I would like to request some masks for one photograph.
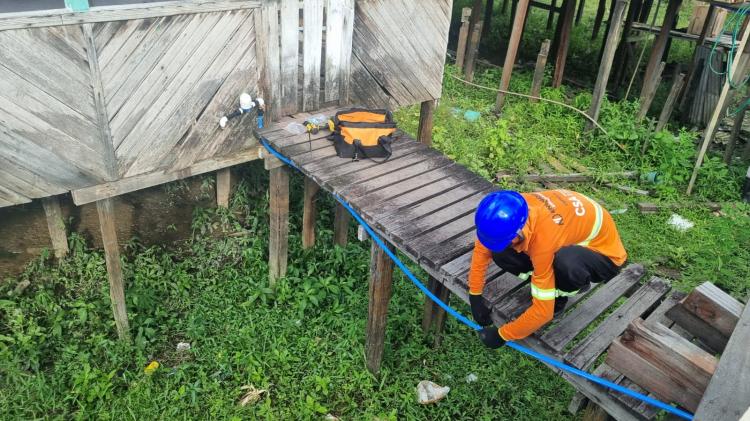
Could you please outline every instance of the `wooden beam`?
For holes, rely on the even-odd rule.
[[[383,356],[387,319],[388,306],[392,291],[393,262],[381,248],[373,241],[371,247],[371,261],[369,287],[368,320],[367,318],[365,352],[367,368],[373,373],[379,372]]]
[[[486,0],[484,13],[483,20],[484,24],[482,30],[482,37],[487,37],[491,28],[492,18],[494,6],[494,0]]]
[[[115,224],[114,199],[108,198],[96,202],[105,255],[106,264],[109,283],[110,298],[118,336],[122,340],[130,342],[129,325],[125,300],[123,274],[121,267],[119,245],[116,232]]]
[[[601,26],[606,8],[607,0],[599,0],[599,1],[594,21],[592,32],[591,40],[595,40],[598,37]]]
[[[458,40],[456,56],[456,65],[460,70],[464,70],[464,64],[468,38],[469,38],[469,20],[471,16],[471,8],[466,7],[462,9],[461,24]]]
[[[432,146],[432,133],[434,118],[434,113],[436,106],[437,100],[428,100],[422,102],[420,106],[420,114],[417,140],[429,146]]]
[[[635,319],[619,339],[612,343],[605,362],[645,389],[669,401],[678,403],[691,411],[695,410],[717,366],[717,359],[660,323],[645,323],[640,319]]]
[[[711,118],[704,132],[704,137],[688,186],[686,193],[691,194],[706,152],[710,144],[717,125],[721,117],[725,102],[729,93],[731,81],[727,79],[724,83],[718,101]],[[744,71],[738,72],[740,69],[745,70],[746,60],[734,60],[729,72],[735,78],[742,78],[745,72]],[[745,25],[739,46],[734,52],[740,54],[744,53],[750,34],[750,25]],[[739,66],[742,62],[742,67]]]
[[[503,174],[496,174],[496,180],[516,179],[517,178],[525,182],[531,182],[572,183],[589,182],[597,180],[597,178],[611,179],[612,178],[620,178],[633,179],[638,177],[638,171],[626,171],[622,172],[617,172],[601,174],[596,176],[583,173],[555,174],[529,174],[519,178],[515,175]]]
[[[341,204],[337,203],[336,206],[334,216],[334,244],[343,247],[347,246],[348,240],[348,233],[349,223],[351,216],[347,210]]]
[[[231,188],[231,172],[229,168],[225,168],[220,170],[216,174],[216,188],[217,204],[219,207],[228,208]]]
[[[552,27],[555,12],[558,11],[556,4],[556,0],[551,0],[551,3],[549,8],[548,9],[548,15],[546,25],[546,30],[549,31]]]
[[[707,346],[716,352],[722,352],[725,348],[729,338],[723,335],[714,328],[681,305],[675,305],[666,312],[666,316],[680,327],[702,341]]]
[[[695,414],[695,420],[733,420],[740,419],[747,410],[750,399],[750,353],[747,346],[750,342],[750,306],[745,306],[739,322],[729,341],[723,353],[717,369],[710,381]]]
[[[308,249],[313,247],[315,243],[315,227],[317,215],[317,205],[316,207],[317,194],[320,190],[320,186],[315,181],[308,177],[305,177],[304,191],[303,208],[302,237],[302,245],[303,249]]]
[[[660,131],[666,127],[670,119],[678,97],[682,89],[686,77],[685,73],[680,73],[674,81],[659,117],[656,127],[656,131]],[[645,141],[644,143],[644,150],[645,148]]]
[[[744,107],[742,109],[735,113],[732,128],[730,135],[724,154],[723,159],[728,166],[731,162],[736,146],[737,142],[742,126],[747,109],[748,108]],[[750,100],[750,96],[739,103],[744,104],[748,100]]]
[[[253,160],[259,159],[259,147],[253,147],[246,150],[224,157],[213,158],[198,162],[187,168],[177,171],[158,171],[121,179],[111,182],[71,191],[74,203],[79,206],[100,200],[113,197],[192,176],[214,171],[224,168]]]
[[[270,220],[269,231],[269,277],[270,285],[273,286],[278,278],[285,276],[287,268],[288,250],[288,242],[289,196],[289,171],[287,167],[279,167],[270,170],[269,205]]]
[[[467,45],[467,49],[463,65],[464,73],[466,77],[470,74],[473,79],[473,68],[476,57],[476,52],[474,46],[479,46],[479,41],[477,38],[481,36],[481,27],[478,27],[480,21],[481,21],[483,2],[482,0],[474,0],[471,9],[471,13],[469,17],[469,23]]]
[[[539,97],[543,82],[546,65],[550,47],[550,39],[545,39],[542,44],[538,54],[533,77],[530,94],[533,97]],[[538,102],[538,99],[532,98],[529,102]]]
[[[424,309],[423,314],[422,327],[424,334],[428,334],[430,330],[434,330],[434,346],[437,347],[440,345],[442,338],[442,332],[445,325],[446,311],[427,296],[425,296]],[[447,305],[449,303],[450,295],[450,290],[435,278],[430,275],[428,286],[431,292]]]
[[[561,17],[562,21],[562,25],[560,27],[560,34],[556,57],[555,66],[552,83],[552,88],[557,88],[561,86],[570,43],[570,38],[575,10],[576,0],[565,0],[565,4],[563,14]]]
[[[705,282],[690,292],[684,300],[682,304],[686,309],[700,318],[726,336],[731,336],[740,317],[744,306],[737,300],[710,282]]]
[[[640,106],[636,119],[639,123],[646,116],[662,78],[662,74],[665,67],[666,63],[662,61],[657,68],[655,72],[652,76],[653,80],[647,81],[641,93]]]
[[[617,0],[614,6],[612,16],[609,25],[609,29],[593,92],[591,105],[587,114],[593,119],[597,121],[602,102],[606,94],[606,89],[615,55],[622,33],[622,27],[621,23],[628,0]],[[586,126],[588,130],[593,129],[593,124],[588,120]]]
[[[521,38],[522,30],[525,21],[529,0],[520,0],[518,4],[514,19],[506,53],[500,84],[500,91],[505,91],[508,89]],[[505,94],[502,92],[498,92],[495,107],[495,112],[500,112],[504,102]]]
[[[53,250],[54,256],[58,259],[65,257],[69,251],[65,224],[61,210],[58,196],[52,196],[41,199],[44,210]]]
[[[647,96],[656,90],[654,85],[658,84],[658,75],[666,45],[670,32],[675,20],[681,4],[681,0],[669,0],[664,19],[662,23],[661,29],[654,41],[649,59],[644,75],[644,83],[641,92],[641,103],[646,102]]]
[[[585,0],[580,0],[577,10],[575,18],[575,26],[579,25],[582,17],[585,6]]]
[[[474,81],[473,80],[474,69],[478,53],[479,43],[481,39],[481,30],[483,25],[483,21],[479,21],[472,32],[472,36],[469,44],[469,48],[468,52],[466,56],[465,73],[465,79],[470,82]]]
[[[0,31],[5,30],[80,24],[112,21],[129,20],[158,17],[256,8],[260,7],[261,1],[229,0],[191,0],[187,1],[169,1],[106,6],[92,7],[85,11],[76,12],[66,9],[57,9],[37,11],[0,14]]]

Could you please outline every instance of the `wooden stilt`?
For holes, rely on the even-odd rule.
[[[716,127],[721,116],[730,87],[730,80],[725,80],[718,102],[710,120],[704,132],[704,137],[687,189],[687,195],[691,194],[706,152],[711,141]],[[743,78],[746,62],[745,60],[738,59],[733,61],[730,71],[734,78]],[[738,58],[744,52],[750,35],[750,25],[745,25],[740,43],[736,51]],[[742,72],[739,64],[743,63]]]
[[[432,144],[432,133],[434,118],[434,113],[437,101],[438,100],[429,100],[421,102],[420,111],[420,115],[417,140],[429,146]]]
[[[575,10],[575,0],[565,0],[564,10],[561,17],[562,23],[560,33],[560,39],[556,57],[555,68],[553,76],[552,85],[554,88],[558,88],[562,82],[570,41],[570,35],[572,27]]]
[[[506,53],[500,85],[500,90],[504,91],[508,89],[517,53],[521,38],[521,28],[523,27],[529,2],[529,0],[520,0],[517,6],[517,10],[513,24],[513,28]],[[500,112],[504,102],[505,94],[502,92],[498,92],[495,107],[495,112]]]
[[[733,156],[739,134],[741,130],[747,108],[743,108],[736,113],[734,117],[732,129],[730,135],[724,154],[723,158],[724,162],[728,165],[730,164]],[[742,104],[749,98],[745,98],[741,103]]]
[[[344,247],[347,245],[348,239],[348,229],[351,216],[348,212],[342,205],[337,203],[336,205],[334,217],[334,244]]]
[[[229,200],[231,188],[231,172],[229,168],[223,168],[225,169],[218,170],[216,174],[216,185],[217,205],[220,207],[229,208]]]
[[[715,15],[715,7],[712,3],[708,9],[700,35],[695,45],[693,55],[689,64],[684,86],[680,96],[680,102],[679,109],[685,111],[685,107],[688,97],[687,92],[695,75],[698,62],[697,54],[700,46],[702,46],[708,33],[708,28],[712,27]]]
[[[536,63],[532,82],[530,95],[536,97],[540,96],[540,93],[544,77],[544,73],[545,69],[550,46],[550,40],[548,39],[543,41]],[[531,102],[538,102],[538,99],[530,99]]]
[[[641,2],[638,0],[632,0],[629,5],[623,29],[623,35],[619,46],[615,55],[615,60],[613,64],[614,74],[613,73],[614,83],[613,90],[618,90],[626,73],[626,65],[629,51],[628,46],[631,44],[627,42],[627,38],[631,30],[633,22],[637,14],[638,6]],[[612,17],[612,13],[614,10],[614,2],[610,12],[610,20],[607,26],[609,28]]]
[[[491,26],[493,12],[494,6],[494,0],[486,0],[483,20],[484,24],[482,30],[482,37],[486,37],[489,33]]]
[[[106,264],[109,283],[110,298],[118,336],[121,340],[130,341],[129,326],[125,300],[123,276],[120,259],[120,254],[118,241],[115,226],[114,199],[108,198],[96,202],[105,255]]]
[[[426,336],[433,327],[435,334],[434,344],[436,347],[440,345],[442,333],[445,323],[445,318],[446,314],[445,310],[428,297],[425,297],[422,326],[423,331]],[[428,286],[429,290],[443,302],[448,304],[450,296],[450,290],[434,278],[430,277]]]
[[[682,89],[686,75],[684,73],[680,73],[675,79],[673,83],[667,98],[660,114],[658,122],[656,127],[656,131],[660,131],[667,125],[669,121],[679,94]],[[645,148],[645,142],[644,144],[644,150]]]
[[[61,210],[58,196],[52,196],[41,199],[45,214],[53,251],[55,258],[60,259],[64,257],[68,254],[69,250],[67,239],[66,229]]]
[[[456,61],[456,65],[459,69],[463,71],[468,38],[469,32],[469,21],[471,14],[471,8],[466,7],[462,9],[461,26],[459,31],[459,35],[457,47]]]
[[[661,62],[652,77],[654,79],[650,81],[644,81],[648,87],[648,91],[644,90],[641,94],[641,101],[639,111],[636,119],[640,122],[646,115],[648,111],[661,81],[663,71],[665,66],[665,62]]]
[[[549,31],[552,27],[552,26],[554,19],[554,15],[557,8],[557,1],[555,0],[551,0],[550,7],[548,14],[546,26],[546,30]]]
[[[369,286],[369,299],[365,349],[367,368],[373,373],[379,372],[383,356],[387,319],[388,306],[392,290],[393,262],[381,248],[373,241],[371,248],[371,262]]]
[[[606,0],[599,0],[599,1],[594,21],[591,39],[594,40],[598,37],[601,26],[603,19],[606,7]]]
[[[585,0],[580,0],[576,14],[575,19],[575,24],[576,26],[580,24],[580,23],[585,6]]]
[[[613,8],[613,12],[609,25],[609,29],[603,54],[593,92],[591,105],[588,114],[592,119],[597,120],[600,110],[602,102],[606,94],[606,89],[613,62],[615,56],[622,32],[622,26],[621,24],[627,2],[626,0],[617,0]],[[588,131],[594,126],[589,120],[587,126]]]
[[[669,35],[681,3],[681,0],[669,0],[663,23],[660,31],[653,43],[651,54],[648,61],[644,75],[644,81],[641,93],[641,103],[644,103],[647,95],[655,90],[654,85],[657,81],[657,73],[659,68]]]
[[[303,206],[302,239],[302,245],[303,249],[308,249],[314,246],[315,242],[315,228],[317,213],[316,200],[320,187],[316,182],[305,176]]]
[[[269,229],[269,281],[271,286],[275,285],[276,280],[281,277],[285,276],[287,268],[288,250],[288,242],[289,194],[289,176],[288,167],[281,166],[270,170],[269,203],[270,222]]]
[[[481,38],[481,33],[483,22],[479,21],[472,32],[471,39],[469,43],[469,47],[468,51],[466,55],[465,74],[465,79],[470,82],[473,81],[473,77],[475,64],[478,53],[478,49]]]

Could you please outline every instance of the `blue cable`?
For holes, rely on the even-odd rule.
[[[664,410],[687,420],[693,420],[693,415],[660,401],[574,367],[532,350],[512,341],[506,341],[507,346],[549,365],[578,376],[600,385],[640,400],[646,403]],[[475,331],[482,330],[481,326],[459,313],[441,300],[431,292],[387,246],[383,241],[352,207],[337,194],[332,195],[355,219],[366,231],[376,243],[394,262],[410,280],[417,287],[434,302],[455,318]],[[261,138],[262,145],[277,158],[289,166],[301,170],[297,165],[274,149],[265,139]]]

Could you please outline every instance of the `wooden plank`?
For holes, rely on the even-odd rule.
[[[660,114],[656,127],[656,131],[660,131],[666,127],[670,119],[679,94],[681,92],[685,77],[685,73],[680,73],[674,81]]]
[[[11,13],[0,14],[0,31],[15,29],[102,22],[128,20],[188,14],[216,12],[260,7],[261,1],[227,0],[192,0],[188,1],[168,1],[92,7],[87,11],[73,12],[67,9],[57,9],[38,11]]]
[[[269,205],[270,222],[269,229],[269,277],[270,285],[273,286],[278,278],[285,276],[287,268],[288,250],[288,240],[289,198],[289,172],[288,168],[284,166],[270,170]]]
[[[319,109],[320,93],[321,65],[324,2],[321,0],[313,0],[303,2],[303,15],[304,23],[303,34],[304,38],[303,43],[303,111],[314,110]]]
[[[466,7],[462,8],[461,23],[458,40],[457,46],[456,57],[456,66],[461,70],[463,70],[464,63],[468,37],[469,27],[469,21],[471,14],[471,8]]]
[[[508,90],[512,73],[520,43],[529,3],[529,0],[520,0],[516,8],[512,26],[512,29],[506,52],[501,79],[495,105],[494,112],[500,112],[504,103],[505,95],[504,91]],[[545,44],[543,42],[542,50]],[[546,63],[546,54],[544,59]]]
[[[474,27],[472,33],[469,43],[469,49],[466,57],[465,72],[465,79],[470,82],[473,82],[474,68],[475,64],[478,53],[479,44],[482,30],[483,22],[479,21]]]
[[[65,223],[60,207],[59,198],[56,196],[42,198],[42,203],[44,210],[53,250],[56,258],[60,259],[66,256],[69,251]]]
[[[352,56],[355,0],[344,0],[341,17],[342,29],[341,51],[339,81],[339,104],[344,105],[350,103],[350,77],[352,64],[351,60]]]
[[[685,308],[727,337],[731,335],[742,313],[744,307],[742,303],[720,289],[711,282],[704,282],[687,295],[682,304]]]
[[[728,342],[729,338],[722,334],[707,323],[689,311],[683,305],[676,305],[669,309],[666,315],[669,319],[674,320],[675,324],[699,339],[710,348],[716,352],[722,352],[725,348]]]
[[[560,320],[556,326],[542,336],[541,340],[559,352],[582,331],[602,314],[623,295],[632,289],[639,281],[645,272],[644,268],[639,265],[628,265],[621,273],[601,287],[589,298]]]
[[[538,97],[540,94],[545,72],[545,69],[550,46],[550,40],[546,39],[542,43],[539,54],[538,54],[533,77],[530,94],[533,97]],[[530,102],[538,102],[538,99],[531,98]]]
[[[422,143],[428,146],[432,146],[432,133],[434,118],[434,114],[437,101],[435,100],[429,100],[427,101],[423,101],[420,106],[420,113],[417,140]]]
[[[280,44],[279,5],[279,1],[265,1],[262,7],[262,27],[258,32],[263,34],[265,48],[261,48],[265,53],[266,66],[261,66],[264,70],[262,74],[264,76],[263,81],[264,91],[266,103],[271,108],[267,112],[269,120],[276,120],[282,115],[281,110],[281,53]]]
[[[253,147],[230,156],[213,158],[198,162],[187,168],[174,172],[157,171],[132,177],[120,179],[116,181],[96,185],[71,191],[74,202],[77,206],[120,195],[200,174],[216,171],[220,169],[254,160],[259,158],[259,147]]]
[[[736,146],[745,116],[747,109],[745,106],[741,110],[737,111],[734,117],[732,127],[723,158],[725,164],[730,165],[732,161],[732,159]],[[750,99],[750,97],[744,99],[741,103],[743,103]]]
[[[555,66],[552,82],[552,87],[557,88],[561,86],[570,42],[570,36],[574,16],[576,1],[574,0],[565,0],[564,5],[564,10],[560,19],[562,20],[562,24],[560,24],[560,35],[557,47]]]
[[[741,317],[723,353],[717,369],[710,381],[695,414],[695,420],[730,420],[738,419],[746,413],[750,399],[750,354],[747,350],[748,343],[750,343],[750,306],[745,306]]]
[[[315,228],[317,213],[317,208],[316,204],[317,198],[317,194],[320,188],[313,180],[308,177],[305,177],[303,204],[302,240],[302,245],[303,249],[308,249],[313,247],[315,243]]]
[[[324,98],[325,102],[330,102],[339,100],[342,62],[342,55],[344,35],[344,12],[346,0],[326,0],[326,31],[325,80],[325,89]]]
[[[109,283],[110,299],[115,321],[117,331],[119,339],[130,342],[129,326],[124,291],[124,285],[123,276],[120,259],[120,254],[115,225],[116,225],[113,199],[108,198],[97,201],[97,209],[105,254],[105,258]]]
[[[444,329],[446,317],[446,311],[426,295],[424,299],[422,326],[423,334],[428,334],[431,329],[434,333],[434,346],[438,347],[442,340],[442,333]],[[428,289],[439,299],[448,305],[450,296],[450,290],[434,277],[430,275],[428,283]]]
[[[646,115],[650,107],[657,90],[662,78],[662,75],[666,62],[660,62],[653,76],[653,80],[645,82],[645,86],[641,93],[640,104],[639,110],[636,117],[636,121],[641,121]]]
[[[335,208],[334,221],[334,244],[344,247],[348,244],[348,229],[351,216],[347,210],[339,203],[337,203]]]
[[[661,324],[646,324],[640,319],[635,319],[621,336],[613,342],[606,360],[607,364],[620,372],[640,386],[671,402],[675,402],[694,412],[717,366],[716,358],[696,346]]]
[[[605,319],[600,325],[578,344],[565,356],[565,360],[576,367],[586,370],[594,363],[599,355],[606,350],[610,343],[624,331],[630,322],[647,311],[669,291],[670,287],[669,282],[653,276],[650,281],[629,297],[627,301]]]
[[[602,102],[606,94],[606,90],[613,63],[622,32],[623,27],[621,23],[625,12],[627,1],[623,0],[617,0],[614,5],[610,20],[608,32],[592,96],[592,101],[587,114],[594,120],[598,120],[600,110]],[[588,131],[593,128],[593,123],[587,121],[586,126]]]
[[[216,174],[216,188],[217,204],[219,207],[228,208],[231,189],[231,172],[229,168],[225,168],[220,170]]]
[[[353,174],[378,165],[375,161],[369,159],[365,160],[353,161],[347,158],[341,158],[335,155],[309,163],[304,164],[305,171],[313,177],[319,184],[323,185],[326,181],[348,174]],[[410,142],[402,146],[394,146],[393,153],[389,161],[399,159],[415,153],[424,149],[424,146],[416,142]]]
[[[393,262],[381,248],[373,241],[371,247],[371,253],[368,316],[366,330],[365,355],[367,368],[374,373],[379,373],[384,350],[388,305],[391,296],[393,271]]]
[[[656,91],[657,79],[660,72],[659,71],[670,32],[676,19],[677,13],[680,7],[682,0],[669,0],[660,31],[653,43],[651,52],[644,74],[644,83],[642,88],[641,103],[645,103],[649,95],[654,95],[651,93]]]
[[[281,45],[280,43],[281,56],[280,67],[281,71],[280,76],[280,91],[281,99],[279,111],[280,114],[292,114],[298,111],[298,70],[299,48],[299,2],[296,0],[282,0],[280,8],[281,15],[280,26]]]

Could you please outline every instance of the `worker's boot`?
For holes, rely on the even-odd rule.
[[[568,297],[558,297],[555,299],[554,308],[554,317],[556,317],[560,314],[564,312],[565,309],[568,301]]]

